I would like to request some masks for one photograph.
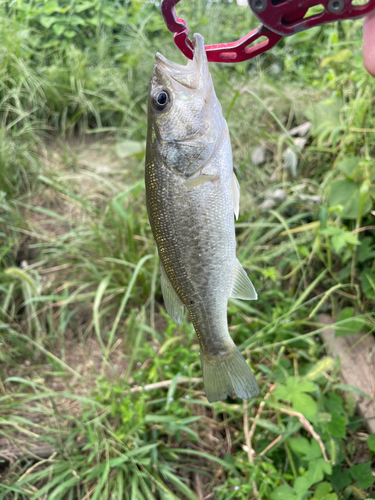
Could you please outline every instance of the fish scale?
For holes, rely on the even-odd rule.
[[[167,274],[177,293],[189,311],[203,349],[209,353],[219,349],[224,350],[228,337],[228,330],[226,309],[235,262],[233,258],[235,246],[232,202],[230,190],[230,178],[225,171],[221,172],[220,181],[203,187],[207,194],[195,190],[187,191],[182,178],[171,172],[163,165],[152,161],[146,163],[146,184],[149,215],[155,239],[157,243],[160,257]],[[204,331],[206,335],[200,335],[199,331]]]
[[[227,304],[230,296],[252,299],[256,298],[255,290],[236,258],[235,242],[232,156],[228,129],[213,88],[204,49],[203,37],[196,35],[196,47],[194,60],[185,67],[169,62],[158,53],[150,88],[145,178],[148,215],[160,256],[162,290],[167,310],[174,320],[181,322],[183,306],[188,310],[200,344],[204,383],[207,397],[212,402],[235,394],[240,397],[250,398],[259,392],[254,376],[233,342],[228,331],[227,314]]]

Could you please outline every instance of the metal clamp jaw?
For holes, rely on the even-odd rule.
[[[288,36],[316,26],[335,21],[362,17],[375,9],[375,0],[370,0],[364,5],[352,5],[358,0],[248,0],[250,6],[255,15],[263,24],[241,39],[234,42],[209,45],[206,45],[207,58],[209,62],[216,62],[233,63],[248,60],[270,49],[284,36]],[[177,46],[187,58],[192,59],[194,51],[193,45],[189,37],[189,30],[185,21],[177,16],[175,7],[180,0],[163,0],[161,6],[162,14],[168,28],[174,35],[174,41]],[[309,15],[309,9],[317,6],[321,8],[320,12]],[[254,44],[261,37],[266,39]]]
[[[205,46],[206,50],[207,58],[209,62],[241,62],[252,58],[259,54],[268,50],[276,44],[282,37],[264,26],[260,26],[244,37],[234,42],[208,45]],[[181,0],[163,0],[161,8],[164,19],[168,28],[174,35],[174,41],[177,46],[187,58],[193,59],[194,50],[193,45],[189,37],[189,30],[184,20],[178,17],[174,7]],[[266,39],[254,45],[251,45],[261,37]]]

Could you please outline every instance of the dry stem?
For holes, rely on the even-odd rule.
[[[144,385],[146,386],[136,386],[130,389],[130,391],[125,391],[126,394],[128,392],[133,393],[145,391],[148,391],[161,388],[168,388],[172,383],[172,379],[168,380],[167,380],[155,383]],[[203,378],[196,378],[180,377],[178,380],[178,384],[194,383],[198,383],[202,382]]]
[[[274,439],[259,455],[259,456],[263,456],[264,455],[272,448],[282,439],[282,435],[280,435]]]
[[[324,445],[321,438],[316,432],[313,427],[307,419],[300,413],[293,410],[290,410],[286,408],[278,408],[281,413],[283,413],[288,414],[288,415],[297,417],[300,422],[306,431],[310,433],[312,436],[318,443],[321,449],[323,456],[324,460],[329,463],[330,463],[329,459],[328,459]]]
[[[257,424],[257,421],[260,417],[267,400],[272,392],[276,388],[276,384],[273,384],[270,388],[264,399],[260,404],[254,420],[249,432],[249,429],[248,422],[249,421],[247,400],[244,400],[244,430],[247,452],[249,463],[253,463],[255,454],[252,445],[252,439],[254,435]],[[318,443],[321,449],[324,460],[329,463],[330,462],[327,456],[325,448],[321,438],[317,433],[310,422],[299,412],[286,408],[278,408],[279,412],[292,416],[297,417],[304,429],[311,434],[311,435]],[[264,455],[281,440],[282,436],[280,435],[273,440],[260,454],[260,457]]]
[[[244,412],[243,423],[244,429],[245,439],[247,450],[248,459],[251,464],[254,462],[254,451],[252,447],[252,439],[254,435],[256,426],[256,421],[260,416],[266,403],[265,402],[268,398],[273,390],[274,390],[276,386],[274,383],[270,388],[264,399],[260,404],[254,421],[250,430],[250,432],[248,422],[249,422],[248,409],[248,404],[246,400],[243,401]],[[259,500],[259,494],[255,480],[252,483],[255,497]]]

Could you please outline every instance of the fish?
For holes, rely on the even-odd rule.
[[[210,403],[236,396],[243,399],[249,399],[259,394],[259,388],[254,375],[229,334],[227,318],[228,298],[257,300],[257,292],[237,258],[234,219],[239,213],[239,185],[233,170],[231,145],[228,128],[212,83],[202,35],[194,34],[194,57],[184,66],[170,61],[157,52],[150,86],[148,104],[148,123],[145,166],[146,204],[151,227],[158,249],[160,267],[161,287],[166,309],[172,319],[180,324],[186,307],[200,343],[200,356],[206,397]]]

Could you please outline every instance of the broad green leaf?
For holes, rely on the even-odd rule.
[[[273,391],[273,396],[278,399],[283,400],[289,400],[290,393],[290,389],[283,385],[277,385],[277,386],[274,392]]]
[[[305,380],[300,380],[296,388],[298,391],[299,392],[315,392],[318,388],[318,386],[316,384],[311,381]]]
[[[307,438],[302,437],[298,437],[296,438],[290,438],[289,440],[289,444],[291,448],[295,453],[299,454],[308,455],[310,451],[310,443],[307,439]]]
[[[342,398],[337,394],[333,392],[330,392],[327,397],[324,398],[324,403],[325,405],[328,409],[330,413],[336,412],[340,413],[344,413],[344,410]]]
[[[331,474],[332,472],[332,468],[331,464],[325,461],[324,458],[318,458],[320,459],[313,460],[309,462],[309,472],[314,482],[318,482],[323,480],[325,474]]]
[[[331,415],[331,422],[328,423],[328,427],[330,434],[334,437],[341,438],[345,438],[346,436],[346,426],[348,422],[346,418],[341,415],[336,411],[334,411]]]
[[[375,479],[372,475],[372,470],[370,461],[369,462],[361,463],[357,465],[352,466],[349,470],[352,477],[359,487],[363,489],[367,489],[371,487],[374,483]]]
[[[375,453],[375,434],[371,434],[368,438],[367,441],[369,449]]]
[[[294,483],[294,489],[301,494],[306,491],[314,484],[323,480],[325,474],[330,474],[332,469],[330,464],[326,462],[323,458],[320,458],[309,461],[307,473],[302,476],[297,478]]]
[[[294,488],[296,492],[302,496],[303,495],[307,492],[314,482],[312,475],[309,471],[307,473],[297,478],[294,482]]]
[[[95,3],[92,1],[84,1],[79,4],[74,6],[74,11],[78,13],[82,12],[87,9],[95,7]]]
[[[58,20],[58,18],[54,16],[48,16],[42,15],[44,16],[41,16],[39,21],[42,25],[44,27],[48,29]]]
[[[332,491],[332,486],[330,483],[326,482],[321,482],[323,483],[318,484],[315,490],[314,494],[314,498],[317,500],[337,500],[338,498],[336,494],[335,493],[331,493]]]
[[[365,320],[361,317],[354,317],[354,308],[348,307],[341,310],[337,318],[337,322],[343,322],[342,324],[337,326],[335,330],[335,337],[358,333],[362,329],[364,325]]]
[[[368,260],[372,261],[375,257],[375,247],[374,243],[375,243],[374,239],[370,237],[366,237],[361,240],[361,244],[357,250],[356,258],[357,262],[362,263],[366,262]]]
[[[342,99],[337,97],[334,97],[320,102],[312,106],[306,106],[305,113],[312,123],[312,130],[316,133],[326,130],[333,130],[333,129],[341,126],[340,115],[343,105]],[[299,35],[295,35],[287,40],[288,41]]]
[[[332,236],[336,236],[342,234],[343,230],[344,231],[346,230],[341,227],[335,226],[329,226],[322,230],[321,229],[321,234]]]
[[[305,392],[314,392],[317,388],[316,384],[315,384],[311,381],[305,380],[301,380],[301,378],[299,377],[292,376],[287,378],[286,383],[287,386],[291,392],[296,392],[300,393]]]
[[[52,0],[48,2],[44,4],[44,5],[42,8],[43,13],[47,15],[49,15],[55,12],[60,12],[61,10],[61,9],[57,1],[56,0]]]
[[[283,485],[274,489],[270,496],[271,500],[297,500],[300,498],[299,497],[292,488],[288,485]]]
[[[273,394],[278,399],[291,402],[295,410],[303,414],[307,418],[311,420],[315,420],[317,411],[316,403],[311,396],[308,395],[307,392],[315,392],[317,389],[317,385],[311,381],[307,380],[303,380],[299,377],[292,376],[287,378],[285,386],[279,384]]]
[[[342,228],[331,228],[340,230],[333,235],[331,240],[334,251],[339,255],[343,249],[348,245],[360,245],[360,242],[356,236],[349,231],[347,231]]]
[[[74,27],[79,26],[85,26],[86,24],[83,18],[79,16],[75,15],[72,15],[69,19],[69,25]]]
[[[309,461],[313,461],[322,457],[322,453],[319,445],[317,441],[313,439],[310,442],[310,444],[308,452],[306,455],[305,459]]]
[[[313,398],[309,395],[305,393],[294,393],[291,400],[293,408],[300,413],[305,416],[308,420],[313,421],[316,419],[317,411],[317,407],[316,403]]]
[[[63,33],[66,28],[66,25],[64,25],[56,23],[52,27],[53,30],[56,35],[59,36]]]
[[[337,166],[342,173],[350,180],[355,180],[363,176],[364,169],[360,166],[361,158],[356,156],[347,156],[340,160],[337,164]]]
[[[333,471],[331,476],[330,478],[331,482],[337,490],[342,490],[348,486],[353,482],[353,480],[350,473],[348,469],[345,469],[341,470],[341,465],[336,465],[338,466],[333,467]]]
[[[76,31],[72,30],[67,30],[65,31],[64,32],[64,36],[70,39],[71,38],[73,38],[77,33]]]
[[[340,205],[343,207],[343,217],[349,219],[355,219],[360,215],[362,216],[370,212],[372,206],[372,202],[369,195],[366,196],[363,204],[362,213],[359,215],[360,201],[360,184],[347,179],[345,180],[340,180],[332,182],[328,198],[330,207]]]
[[[361,280],[362,290],[365,295],[369,298],[373,298],[375,295],[375,273],[372,273],[366,270],[364,270],[361,274]]]

